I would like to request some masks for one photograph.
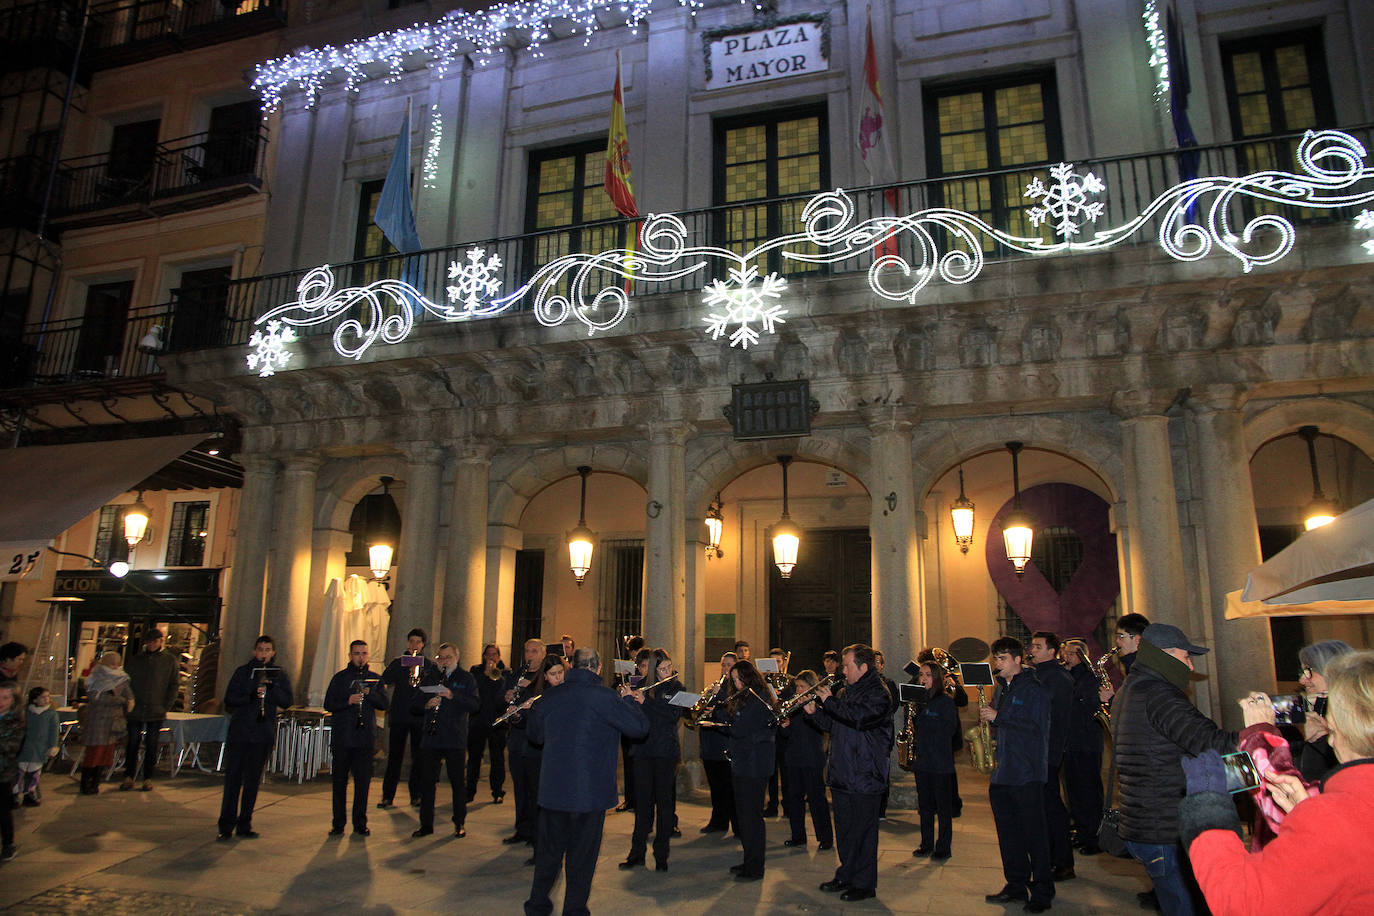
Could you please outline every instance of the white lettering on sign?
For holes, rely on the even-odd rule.
[[[827,70],[828,60],[823,51],[822,29],[820,21],[807,21],[750,32],[727,35],[712,41],[709,47],[706,88],[714,89]]]

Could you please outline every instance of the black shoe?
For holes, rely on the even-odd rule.
[[[668,872],[668,865],[666,861],[656,861],[655,866],[655,872]]]
[[[728,828],[715,826],[708,824],[700,829],[700,834],[708,834],[718,832],[725,832]]]
[[[930,857],[932,861],[946,861],[951,858],[952,854],[948,851],[941,852],[940,850],[932,853]]]
[[[469,804],[473,803],[475,799],[475,791],[468,791],[466,794],[466,802]]]
[[[745,870],[745,866],[741,864],[730,866],[729,870],[731,874],[736,875],[742,874]]]
[[[466,838],[467,835],[464,826],[457,826],[454,831],[453,838]]]
[[[858,901],[875,898],[876,894],[875,889],[852,887],[840,894],[841,901]]]
[[[639,857],[631,857],[618,865],[621,870],[630,870],[645,865],[645,858],[641,856]]]
[[[421,806],[421,800],[415,796],[410,799],[410,806],[417,808]]]
[[[819,885],[819,889],[826,892],[841,892],[849,890],[852,886],[835,878]]]
[[[1099,854],[1103,851],[1096,843],[1088,842],[1078,847],[1078,854],[1085,856],[1094,856]]]
[[[680,828],[675,826],[671,831],[671,836],[679,839],[682,835]]]
[[[505,796],[503,792],[498,794],[494,794],[492,798],[494,804],[502,804]]]
[[[413,838],[417,838],[432,835],[434,831],[432,828],[422,828],[424,827],[414,830],[411,835]]]
[[[822,841],[817,843],[817,849],[821,851],[825,851],[829,850],[833,848],[833,841]]]
[[[1025,910],[1032,913],[1042,913],[1051,909],[1051,904],[1047,902],[1033,901],[1027,901],[1024,907]]]
[[[1009,888],[1005,887],[996,894],[985,895],[985,901],[989,903],[998,904],[1025,903],[1027,900],[1027,895],[1025,891],[1016,892]]]
[[[226,832],[222,831],[217,834],[217,841],[226,841],[231,840],[233,836],[231,832]]]
[[[741,871],[735,875],[737,880],[746,881],[754,881],[761,880],[764,876],[762,872],[753,873],[745,871]]]
[[[260,834],[253,830],[250,829],[246,830],[238,830],[236,835],[242,838],[253,839],[259,838]]]
[[[371,833],[368,827],[365,826],[360,828],[355,828],[352,833],[353,836],[360,836],[365,837],[370,836]]]
[[[344,830],[343,826],[333,826],[329,832],[329,836],[339,836],[343,834]]]
[[[765,807],[764,816],[766,818],[774,818],[778,817],[779,813],[778,807],[775,805]]]
[[[36,796],[31,793],[23,795],[22,806],[25,807],[38,807],[41,803],[40,801]]]
[[[796,839],[790,838],[784,841],[783,845],[789,848],[802,847],[804,848],[807,844],[807,840],[804,838]]]
[[[393,801],[390,799],[382,799],[377,803],[376,808],[385,810],[394,807]]]
[[[522,835],[516,834],[505,838],[504,837],[501,842],[505,845],[513,845],[527,842],[528,838]]]
[[[612,810],[618,813],[629,811],[633,809],[633,806],[626,802],[623,801]]]
[[[912,851],[912,856],[919,858],[929,857],[932,853],[932,848],[921,846]]]
[[[1066,881],[1076,878],[1076,874],[1072,865],[1066,866],[1057,866],[1052,869],[1052,877],[1055,882]]]

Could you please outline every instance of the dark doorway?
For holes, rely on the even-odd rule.
[[[160,120],[154,119],[129,124],[117,125],[112,132],[107,175],[110,180],[130,186],[144,183],[150,176],[156,157]]]
[[[769,646],[755,651],[760,656],[774,645],[792,652],[789,671],[794,674],[808,667],[822,673],[821,656],[826,649],[840,649],[852,643],[871,643],[871,540],[867,529],[804,530],[799,549],[798,561],[791,578],[784,580],[769,561]]]
[[[1297,681],[1301,674],[1301,666],[1298,660],[1298,649],[1306,643],[1305,616],[1280,616],[1269,618],[1276,677],[1278,681]],[[1302,526],[1295,525],[1259,526],[1259,535],[1262,561],[1267,561],[1295,541],[1303,532]]]
[[[217,107],[211,110],[206,141],[204,175],[206,181],[235,176],[250,175],[255,171],[258,138],[262,115],[259,102],[255,99]]]
[[[545,557],[543,549],[517,551],[515,564],[512,633],[512,645],[509,657],[512,665],[518,669],[523,666],[523,645],[527,639],[541,638],[542,628],[542,603]]]
[[[133,284],[132,280],[93,285],[88,288],[86,307],[77,345],[74,368],[78,373],[104,375],[110,374],[117,370],[124,343],[125,330]]]
[[[174,352],[217,346],[226,340],[227,298],[231,267],[225,266],[183,272],[180,287],[172,290],[172,317],[168,349]]]

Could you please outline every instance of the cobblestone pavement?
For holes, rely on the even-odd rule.
[[[158,892],[121,891],[109,889],[63,885],[48,890],[12,905],[8,910],[39,916],[46,914],[98,913],[102,916],[185,916],[190,913],[199,916],[236,916],[267,911],[198,898]]]

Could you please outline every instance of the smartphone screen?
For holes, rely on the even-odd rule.
[[[1246,752],[1242,751],[1221,756],[1226,775],[1226,783],[1228,792],[1232,794],[1249,791],[1258,787],[1260,783],[1258,771],[1250,755]]]

